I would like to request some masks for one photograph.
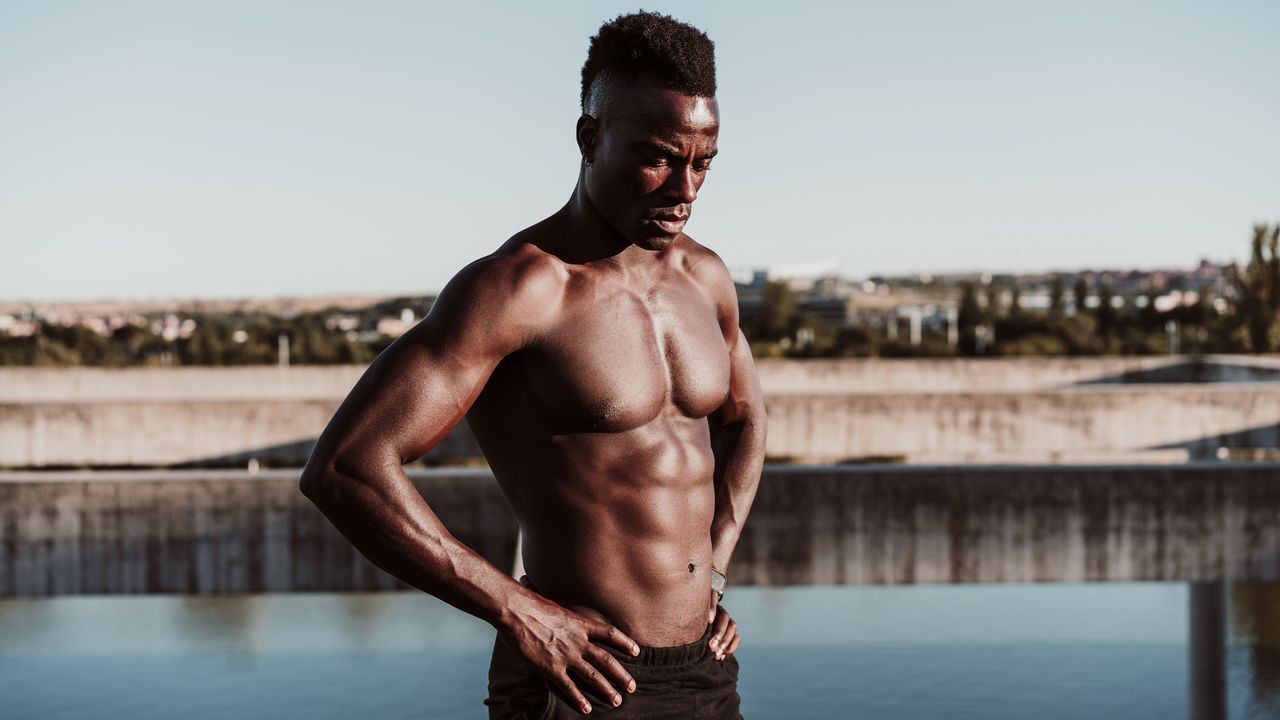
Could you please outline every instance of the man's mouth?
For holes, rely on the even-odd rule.
[[[668,212],[653,214],[649,219],[661,229],[664,233],[672,235],[678,234],[682,229],[688,218],[688,213]]]

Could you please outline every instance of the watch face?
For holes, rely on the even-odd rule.
[[[711,586],[714,591],[721,595],[723,595],[727,582],[727,578],[718,572],[712,571],[711,576]]]

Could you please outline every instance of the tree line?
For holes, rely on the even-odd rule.
[[[193,312],[182,315],[194,324],[188,336],[166,339],[146,325],[126,324],[105,336],[82,324],[70,325],[45,324],[39,333],[26,337],[0,337],[0,366],[88,366],[111,367],[154,366],[224,366],[278,364],[280,356],[281,337],[285,338],[289,364],[364,364],[370,362],[393,339],[387,338],[372,342],[352,339],[344,332],[331,327],[331,312],[304,313],[292,318],[282,318],[262,313],[232,314]]]
[[[1153,286],[1145,289],[1146,303],[1116,302],[1117,291],[1105,280],[1095,289],[1082,277],[1056,276],[1050,289],[1048,309],[1024,308],[1017,285],[965,283],[959,286],[954,330],[939,322],[920,327],[920,337],[912,339],[901,321],[893,328],[885,325],[830,323],[808,311],[785,283],[767,282],[759,310],[741,323],[755,354],[762,357],[848,357],[1069,355],[1195,353],[1280,353],[1280,225],[1255,225],[1247,266],[1229,268],[1225,311],[1220,312],[1210,287],[1200,287],[1195,302],[1159,312],[1155,300],[1166,289]],[[105,336],[84,325],[44,324],[39,333],[24,337],[0,336],[0,366],[97,366],[101,367],[276,364],[284,337],[290,364],[367,364],[395,338],[340,330],[332,320],[342,312],[336,308],[285,318],[263,313],[183,313],[194,326],[186,336],[167,339],[147,325],[127,324]],[[395,299],[366,310],[361,326],[404,305],[424,314],[430,303],[421,299]]]
[[[895,327],[870,323],[841,325],[827,323],[803,311],[799,300],[785,283],[770,282],[764,287],[761,310],[742,323],[757,357],[1040,356],[1126,354],[1280,353],[1280,225],[1255,225],[1249,261],[1244,268],[1229,267],[1225,309],[1220,311],[1210,285],[1197,287],[1195,302],[1160,311],[1155,300],[1167,290],[1155,284],[1144,289],[1142,302],[1132,295],[1119,302],[1117,290],[1105,279],[1094,288],[1083,276],[1056,275],[1050,287],[1048,309],[1025,308],[1017,284],[965,282],[957,288],[956,311],[948,320],[924,325],[915,341],[905,336],[902,319],[889,320]]]

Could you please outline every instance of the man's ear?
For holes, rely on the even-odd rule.
[[[585,164],[589,165],[593,162],[598,138],[599,121],[590,115],[584,114],[578,118],[576,129],[576,140],[582,157]]]

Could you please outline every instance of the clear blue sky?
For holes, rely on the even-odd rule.
[[[637,6],[612,2],[511,3],[339,2],[0,2],[0,299],[424,292],[438,289],[458,268],[563,204],[575,182],[578,75],[589,37],[604,19]],[[721,150],[687,230],[737,268],[840,256],[846,273],[1189,265],[1201,258],[1244,259],[1252,223],[1280,221],[1280,2],[1010,2],[676,3],[652,7],[703,27],[717,44],[722,119]]]

